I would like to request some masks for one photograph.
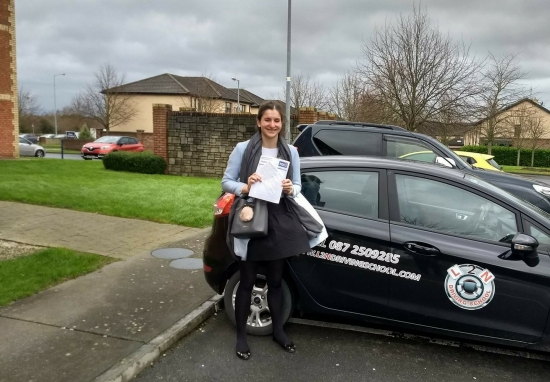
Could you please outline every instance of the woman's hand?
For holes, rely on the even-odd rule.
[[[288,195],[292,194],[293,190],[293,184],[291,180],[290,179],[286,179],[282,181],[283,188],[283,192]]]
[[[257,183],[255,182],[261,181],[261,177],[259,174],[255,173],[253,173],[253,174],[249,176],[247,183],[242,189],[241,192],[243,194],[248,194],[250,191],[252,184]]]

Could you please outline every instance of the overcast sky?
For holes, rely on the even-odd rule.
[[[69,104],[73,96],[92,80],[94,72],[104,63],[110,63],[131,82],[164,73],[186,76],[207,75],[226,87],[237,87],[230,77],[239,77],[241,86],[264,98],[280,94],[285,85],[286,63],[287,0],[16,0],[17,65],[19,86],[37,96],[39,105],[46,111],[53,111],[53,74],[67,73],[56,78],[57,109]],[[426,8],[433,23],[453,38],[467,42],[478,57],[485,57],[490,50],[493,54],[518,53],[521,66],[528,74],[526,82],[549,107],[550,101],[550,6],[548,0],[422,0],[422,7]],[[292,74],[301,72],[330,86],[362,57],[361,45],[370,38],[375,29],[412,10],[412,0],[293,0],[292,5]]]

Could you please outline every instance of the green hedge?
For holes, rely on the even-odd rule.
[[[133,152],[113,152],[103,157],[102,161],[105,169],[117,171],[137,172],[147,174],[164,174],[166,167],[166,161],[161,157],[148,152],[143,152],[139,153]]]
[[[502,165],[516,166],[517,162],[517,148],[501,146],[492,146],[492,155],[494,155],[496,162]],[[550,149],[536,149],[534,157],[534,167],[550,167]],[[532,149],[521,149],[520,158],[520,166],[531,167],[531,157]],[[487,154],[487,146],[464,146],[458,151],[466,151]]]

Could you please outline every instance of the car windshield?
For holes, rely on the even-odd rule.
[[[118,136],[105,136],[96,140],[95,142],[100,143],[115,143],[121,138]]]
[[[523,205],[531,209],[541,217],[545,221],[545,225],[550,226],[550,214],[534,205],[511,194],[506,191],[483,180],[472,175],[466,174],[464,179],[469,181],[473,183],[482,185],[485,187],[490,189],[499,195],[504,199],[512,199],[518,203]]]

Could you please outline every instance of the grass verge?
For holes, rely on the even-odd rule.
[[[63,248],[50,248],[38,251],[30,255],[16,258],[16,259],[0,261],[0,306],[6,305],[16,300],[27,297],[52,286],[96,270],[117,260],[109,257],[75,251]]]
[[[519,174],[538,175],[550,175],[550,168],[533,167],[513,166],[501,166],[503,170],[503,171],[511,173]]]
[[[192,227],[206,227],[212,223],[212,205],[221,192],[220,179],[143,174],[111,171],[105,170],[101,161],[85,161],[53,159],[45,160],[4,160],[0,161],[0,200],[12,201],[71,209],[127,218],[134,218],[164,223],[177,224]],[[90,217],[90,225],[93,226],[93,217]]]

